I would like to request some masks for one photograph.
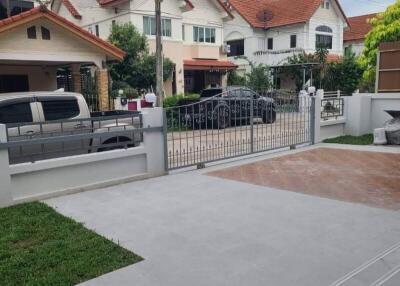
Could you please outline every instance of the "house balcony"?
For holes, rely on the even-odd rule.
[[[296,48],[294,49],[273,50],[261,51],[256,51],[253,55],[253,61],[257,63],[262,63],[270,66],[274,66],[281,65],[286,63],[288,58],[293,56],[294,55],[302,54],[304,52],[308,53],[311,52],[315,52],[310,50],[310,51],[300,48]]]
[[[279,66],[287,63],[287,58],[304,53],[311,54],[315,53],[317,51],[314,49],[310,49],[296,48],[294,49],[271,50],[263,51],[256,51],[253,55],[251,61],[268,65],[269,66]],[[329,54],[327,60],[330,61],[336,61],[342,57],[343,55],[342,51],[333,50],[329,50]]]

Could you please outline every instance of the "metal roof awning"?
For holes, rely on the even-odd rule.
[[[208,70],[221,71],[236,70],[238,66],[228,61],[211,60],[207,60],[199,59],[197,60],[184,60],[184,69],[187,70],[199,70],[199,71],[203,70],[207,71]]]

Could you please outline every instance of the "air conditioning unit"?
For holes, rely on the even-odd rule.
[[[224,54],[229,54],[231,51],[231,46],[227,44],[225,44],[221,46],[221,52]]]

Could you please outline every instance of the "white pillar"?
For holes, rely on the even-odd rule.
[[[317,92],[317,94],[314,98],[314,102],[315,106],[314,111],[314,143],[317,144],[321,142],[321,134],[320,136],[321,130],[321,101],[323,97],[323,89],[322,91],[322,95],[319,89]]]
[[[353,96],[347,98],[345,102],[347,106],[345,109],[346,113],[345,114],[346,119],[345,132],[346,135],[360,136],[368,133],[372,132],[371,127],[371,111],[372,95],[368,94],[353,94]]]
[[[161,131],[144,132],[143,144],[147,150],[147,172],[152,175],[156,176],[158,175],[162,175],[167,173],[165,161],[168,158],[165,158],[166,143],[165,140],[163,130],[159,130]],[[164,121],[164,112],[163,108],[158,107],[156,108],[147,108],[143,110],[143,128],[152,127],[163,127]]]
[[[11,189],[11,182],[9,166],[9,162],[8,149],[0,149],[0,207],[9,206],[13,204]],[[0,143],[4,143],[7,142],[6,126],[0,123]]]

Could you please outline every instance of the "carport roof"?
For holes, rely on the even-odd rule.
[[[237,68],[237,65],[234,64],[228,61],[211,60],[207,59],[195,59],[193,60],[184,60],[184,66],[185,70],[233,70]]]
[[[124,60],[125,52],[113,45],[107,42],[92,34],[71,22],[55,13],[42,6],[40,6],[30,10],[14,16],[5,19],[0,21],[0,34],[4,32],[35,20],[41,18],[45,18],[50,21],[64,28],[73,34],[79,37],[84,40],[89,42],[93,44],[104,51],[108,55],[115,59],[120,60]]]

